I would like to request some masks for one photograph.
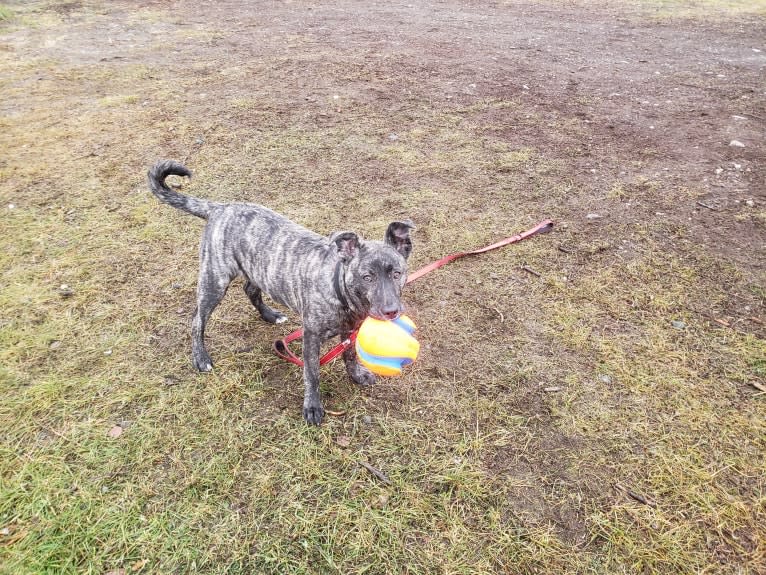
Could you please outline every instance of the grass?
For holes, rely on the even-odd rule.
[[[77,43],[103,45],[104,29],[125,17],[133,30],[169,25],[175,32],[126,54],[125,60],[87,61],[49,51],[0,50],[2,108],[0,146],[11,151],[0,166],[0,574],[76,573],[762,573],[765,562],[766,396],[756,388],[766,377],[766,345],[758,322],[766,299],[758,269],[702,245],[682,206],[697,199],[701,183],[655,178],[650,158],[604,148],[595,152],[610,176],[599,182],[581,176],[580,141],[591,129],[576,116],[551,118],[527,100],[493,97],[435,105],[386,63],[338,63],[334,52],[286,55],[274,36],[254,40],[263,54],[251,68],[232,57],[225,20],[187,30],[161,10],[113,12],[101,5],[81,5],[69,24],[60,23],[56,3],[24,5],[24,18],[44,21],[46,29],[17,22],[2,43],[24,30],[36,47],[44,34],[78,24]],[[258,322],[236,284],[211,320],[208,340],[217,370],[200,376],[189,367],[189,319],[193,308],[199,221],[157,204],[142,181],[148,164],[160,157],[184,158],[196,174],[185,190],[212,198],[260,201],[317,230],[353,229],[378,238],[391,218],[412,217],[418,225],[412,269],[452,252],[486,244],[553,216],[556,230],[502,250],[453,263],[410,286],[404,299],[419,328],[422,355],[406,376],[361,391],[347,381],[339,364],[323,367],[322,388],[327,408],[346,413],[313,430],[301,421],[301,373],[271,355],[269,342],[298,324],[281,329]],[[389,78],[411,91],[406,102],[368,97],[359,78],[385,92]],[[310,36],[289,36],[290,45],[315,47]],[[533,142],[524,137],[544,119],[546,132]],[[758,204],[747,221],[762,233]],[[377,480],[361,463],[380,469],[391,482]],[[329,78],[346,78],[311,100]],[[597,210],[608,217],[588,223],[584,215]],[[194,44],[194,65],[182,64]]]

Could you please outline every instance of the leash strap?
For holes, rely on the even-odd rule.
[[[553,227],[553,220],[545,220],[534,227],[519,234],[509,237],[487,246],[472,251],[460,252],[446,256],[421,268],[409,275],[406,284],[410,283],[432,271],[464,256],[484,253],[507,245],[521,241],[538,233],[548,233]],[[275,354],[281,358],[300,367],[304,366],[303,361],[289,349],[289,343],[303,337],[303,329],[299,328],[282,339],[274,341],[273,348]],[[331,349],[320,358],[320,366],[333,360],[354,344],[356,337],[356,330],[348,338]]]
[[[553,225],[553,220],[545,220],[533,228],[514,236],[509,237],[487,246],[471,251],[455,253],[447,256],[423,267],[409,275],[406,283],[408,284],[436,269],[456,259],[469,255],[473,255],[487,252],[520,241],[538,233],[546,233],[552,229]]]
[[[288,347],[291,342],[302,338],[303,334],[303,329],[299,328],[284,338],[274,341],[273,346],[273,350],[276,355],[284,360],[294,364],[303,368],[303,361]],[[356,330],[348,338],[335,346],[320,358],[320,366],[324,365],[332,361],[352,346],[354,345],[356,338]]]

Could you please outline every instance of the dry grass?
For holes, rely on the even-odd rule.
[[[225,22],[206,29],[201,23],[140,45],[128,60],[82,61],[41,53],[2,51],[0,146],[11,153],[0,160],[0,573],[375,573],[763,573],[766,562],[766,412],[763,392],[766,348],[758,318],[766,299],[762,275],[697,243],[686,220],[658,215],[696,197],[693,188],[640,175],[636,158],[602,158],[635,171],[591,187],[580,180],[571,138],[590,129],[577,117],[546,119],[548,139],[538,144],[503,139],[504,122],[520,131],[535,129],[545,114],[519,100],[489,98],[441,107],[422,101],[394,110],[329,90],[310,110],[262,87],[292,79],[281,52],[267,46],[261,63],[175,66],[162,59],[173,50],[215,55]],[[346,413],[313,430],[300,420],[301,375],[270,354],[269,341],[285,332],[257,321],[237,285],[214,316],[208,335],[217,370],[203,377],[189,366],[188,320],[193,308],[198,221],[157,204],[142,180],[148,164],[160,157],[184,158],[196,174],[186,191],[211,198],[260,201],[321,232],[348,227],[379,237],[390,219],[409,215],[418,223],[413,268],[451,252],[482,245],[553,216],[556,232],[486,255],[456,262],[412,285],[405,296],[424,348],[408,375],[364,391],[351,386],[338,364],[322,368],[326,406]],[[0,25],[0,44],[66,30],[61,18],[73,17],[84,44],[110,21],[109,4],[33,3],[11,7],[20,16]],[[181,24],[160,8],[112,17],[162,33]],[[584,215],[595,210],[620,215],[631,201],[648,206],[636,216],[587,222]],[[330,76],[354,83],[369,71],[339,67]],[[384,471],[391,484],[373,478],[361,461]],[[302,48],[311,63],[335,58]],[[235,82],[223,90],[214,69]],[[541,273],[540,278],[520,270],[522,263]],[[305,40],[296,36],[285,41],[300,48]]]

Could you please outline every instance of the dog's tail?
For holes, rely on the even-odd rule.
[[[170,175],[191,177],[191,171],[180,163],[172,160],[158,161],[148,172],[148,180],[151,191],[163,202],[201,218],[207,219],[213,203],[206,200],[184,195],[168,187],[164,180]]]

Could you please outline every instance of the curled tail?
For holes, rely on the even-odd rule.
[[[211,208],[211,202],[182,194],[168,187],[165,183],[166,176],[173,175],[191,177],[191,171],[178,162],[170,160],[158,161],[148,172],[148,180],[151,191],[163,202],[201,218],[207,219]]]

